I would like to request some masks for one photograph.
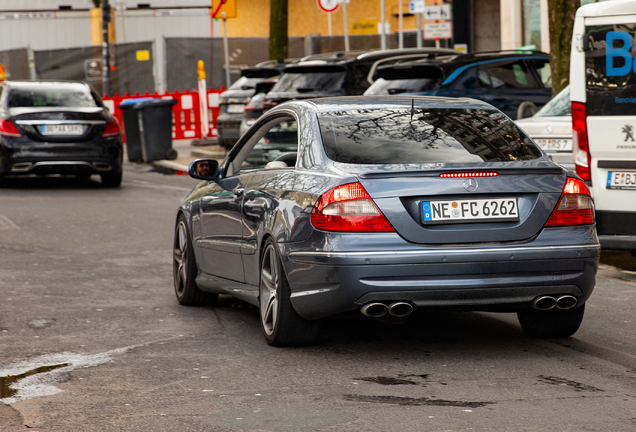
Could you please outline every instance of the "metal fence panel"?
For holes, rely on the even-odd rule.
[[[2,51],[0,53],[0,64],[5,66],[6,79],[14,80],[29,79],[28,51],[25,47],[21,49],[17,49]]]
[[[165,38],[167,73],[167,91],[180,90],[196,90],[198,86],[197,75],[197,60],[204,60],[206,72],[206,81],[208,88],[220,88],[226,86],[223,44],[222,38]],[[230,74],[232,82],[236,81],[240,75],[240,69],[252,66],[269,59],[269,38],[228,38],[230,65]],[[289,57],[302,57],[304,53],[304,38],[292,36],[289,40]]]
[[[98,93],[102,94],[102,49],[98,46],[56,50],[34,51],[37,79],[48,79],[77,80],[86,82],[92,85]],[[111,72],[111,79],[114,92],[118,94],[154,92],[152,42],[142,42],[127,44],[112,44],[111,63],[114,68]]]

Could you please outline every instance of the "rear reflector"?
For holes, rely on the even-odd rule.
[[[584,103],[576,102],[572,102],[571,108],[573,135],[573,149],[576,173],[585,181],[591,182],[591,174],[590,170],[591,164],[591,156],[589,150],[586,121],[586,107]]]
[[[496,172],[461,172],[459,173],[448,173],[440,174],[440,178],[456,178],[477,177],[494,177],[500,174]]]
[[[16,125],[9,121],[5,120],[0,120],[0,136],[9,137],[20,137],[21,135],[20,131],[19,130]]]
[[[117,121],[115,119],[106,125],[106,126],[102,134],[103,137],[112,137],[121,134],[121,130]]]
[[[311,219],[312,225],[318,229],[328,231],[353,232],[391,232],[395,230],[377,207],[362,185],[357,182],[339,186],[330,190],[321,196],[316,203],[312,212]]]
[[[565,226],[593,224],[595,220],[593,202],[588,188],[585,183],[578,179],[572,178],[567,178],[560,200],[555,210],[545,225],[545,227]]]

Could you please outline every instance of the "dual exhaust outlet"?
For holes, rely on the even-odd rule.
[[[557,297],[551,296],[540,296],[534,299],[532,303],[532,307],[538,310],[545,311],[555,308],[565,310],[574,308],[577,304],[578,301],[577,298],[571,295],[562,295]]]
[[[388,304],[377,302],[371,302],[361,307],[361,313],[367,317],[376,318],[380,318],[388,314],[394,317],[402,318],[411,314],[414,309],[410,303],[404,302],[395,302]]]

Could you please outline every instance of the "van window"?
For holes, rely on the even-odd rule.
[[[586,27],[586,34],[589,40],[589,50],[585,52],[586,65],[587,115],[594,116],[636,115],[636,74],[634,70],[633,59],[634,54],[633,41],[636,36],[636,23],[619,24],[592,26]]]

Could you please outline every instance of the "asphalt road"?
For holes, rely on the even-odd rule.
[[[224,295],[215,308],[188,308],[177,305],[172,288],[171,248],[175,209],[196,182],[188,177],[157,174],[145,165],[127,165],[121,189],[100,189],[98,180],[41,179],[10,181],[0,192],[0,432],[29,429],[47,431],[225,431],[236,430],[293,431],[628,431],[636,431],[636,259],[625,253],[605,252],[595,292],[589,300],[583,325],[573,338],[543,341],[526,338],[513,314],[463,313],[432,313],[414,316],[404,325],[381,324],[362,317],[327,320],[318,346],[303,348],[268,347],[260,333],[257,309]]]

